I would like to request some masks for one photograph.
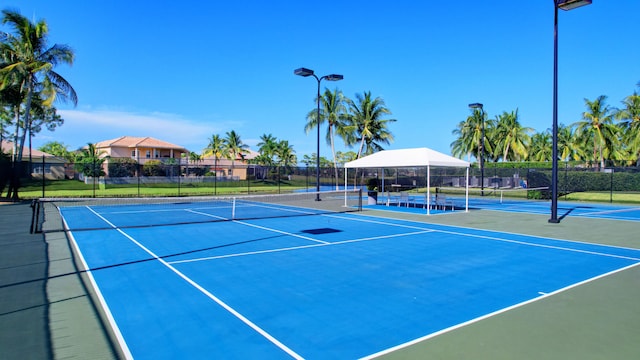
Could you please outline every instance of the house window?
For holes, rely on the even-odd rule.
[[[43,169],[42,165],[35,165],[34,167],[33,165],[32,172],[34,174],[41,174],[43,173]],[[45,164],[44,167],[44,173],[47,174],[51,174],[51,164]]]
[[[158,150],[154,150],[155,158],[159,158],[160,156],[160,154]]]
[[[151,158],[151,152],[152,151],[148,150],[146,152],[146,158]]]
[[[132,150],[131,152],[131,156],[132,158],[136,158],[136,150]]]

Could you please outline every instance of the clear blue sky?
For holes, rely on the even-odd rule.
[[[293,145],[299,157],[315,152],[315,133],[305,134],[306,113],[315,108],[316,80],[293,75],[295,67],[313,68],[319,76],[332,73],[344,74],[343,82],[323,82],[321,87],[340,88],[348,98],[368,90],[384,99],[397,122],[390,125],[395,141],[386,148],[428,147],[449,154],[455,126],[469,115],[468,103],[482,102],[489,117],[518,108],[521,123],[542,132],[552,125],[553,0],[421,1],[398,0],[316,1],[148,1],[9,0],[1,8],[11,8],[34,20],[45,19],[50,27],[50,44],[63,43],[75,49],[76,61],[72,67],[60,66],[56,69],[73,85],[79,96],[78,107],[57,103],[66,123],[54,132],[43,131],[34,138],[34,147],[53,140],[63,142],[72,150],[87,144],[124,135],[155,137],[200,152],[212,135],[234,130],[254,149],[262,134],[270,134]],[[579,120],[584,109],[584,100],[607,94],[609,104],[618,107],[625,96],[632,94],[640,80],[640,47],[638,25],[639,0],[594,0],[592,5],[559,14],[559,121],[567,125]],[[321,156],[331,157],[323,139]],[[347,150],[340,141],[337,150]]]

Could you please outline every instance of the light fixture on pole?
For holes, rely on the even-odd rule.
[[[558,181],[558,113],[558,63],[558,8],[566,11],[591,4],[593,0],[554,0],[554,50],[553,81],[553,113],[552,136],[552,168],[551,191],[551,216],[548,223],[559,223],[560,221],[557,215]]]
[[[482,120],[481,125],[481,155],[480,159],[481,179],[481,196],[484,196],[484,169],[485,147],[485,119],[484,121],[485,116],[483,108],[483,104],[479,103],[473,103],[469,104],[469,108],[476,109],[480,109],[481,116]]]
[[[299,68],[294,70],[294,74],[300,76],[306,77],[313,76],[317,81],[317,115],[316,119],[317,125],[317,141],[316,164],[316,201],[320,201],[320,156],[320,84],[322,80],[333,81],[338,81],[343,79],[343,75],[335,74],[326,75],[319,78],[319,77],[315,75],[313,70],[305,68]]]

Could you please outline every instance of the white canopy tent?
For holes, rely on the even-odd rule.
[[[470,163],[466,161],[424,147],[422,148],[417,148],[390,150],[384,150],[362,158],[350,162],[344,163],[345,170],[352,168],[360,169],[369,168],[389,168],[412,167],[427,167],[427,190],[426,199],[431,199],[430,188],[430,171],[431,167],[447,167],[466,168],[465,185],[465,211],[468,211],[469,181],[469,171]],[[427,201],[427,214],[430,214],[430,210],[429,201]],[[345,171],[345,189],[347,185],[347,171]]]

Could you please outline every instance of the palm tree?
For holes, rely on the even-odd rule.
[[[501,156],[504,161],[518,161],[527,157],[527,150],[530,139],[529,133],[533,132],[533,128],[523,127],[519,124],[518,109],[509,113],[505,111],[496,118],[496,124],[495,133],[492,137],[496,140],[497,149],[502,150]]]
[[[386,108],[384,100],[379,97],[372,99],[371,92],[365,92],[362,94],[356,94],[356,101],[349,99],[347,103],[349,108],[349,125],[345,127],[346,139],[358,138],[360,143],[356,158],[360,158],[363,154],[368,155],[383,149],[380,143],[388,144],[394,140],[392,133],[388,129],[388,123],[397,121],[394,119],[383,119],[384,116],[391,114],[390,110]]]
[[[8,10],[3,10],[2,24],[8,25],[16,32],[13,34],[3,33],[3,40],[0,44],[0,91],[12,86],[18,86],[20,90],[20,98],[24,100],[23,111],[22,134],[15,133],[15,142],[18,143],[17,158],[21,159],[27,132],[30,128],[32,114],[31,109],[34,98],[40,96],[43,107],[50,107],[56,99],[71,100],[76,106],[77,98],[75,90],[62,76],[52,70],[56,65],[63,63],[72,65],[74,57],[74,52],[69,46],[62,44],[55,44],[49,48],[47,44],[48,26],[44,20],[33,23],[16,11]]]
[[[8,130],[12,122],[12,113],[10,104],[4,104],[4,92],[0,92],[0,142],[1,144],[9,134]]]
[[[285,140],[280,140],[277,144],[275,151],[275,153],[278,158],[278,164],[286,168],[297,163],[297,159],[293,147],[289,143],[289,142]]]
[[[230,130],[232,131],[226,133],[226,137],[224,140],[224,154],[232,161],[231,166],[231,172],[233,172],[235,161],[239,156],[243,160],[245,155],[248,151],[248,145],[244,144],[241,139],[239,135],[234,130]]]
[[[256,145],[259,147],[258,151],[260,155],[258,160],[261,165],[273,166],[274,162],[274,156],[276,156],[276,151],[278,146],[278,142],[276,137],[271,134],[263,134],[260,138],[260,142]]]
[[[549,130],[540,133],[536,133],[532,135],[528,153],[527,154],[529,161],[535,161],[546,162],[552,160],[552,136]]]
[[[615,112],[615,118],[620,120],[620,125],[623,132],[623,138],[629,149],[630,154],[639,166],[640,164],[640,97],[635,90],[633,94],[625,98],[623,102],[624,108],[620,109]]]
[[[82,149],[80,154],[75,165],[77,170],[84,174],[84,175],[96,178],[105,175],[102,165],[106,159],[102,156],[106,154],[106,152],[102,150],[98,150],[95,144],[89,142],[86,147]]]
[[[484,136],[485,155],[490,152],[486,149],[491,149],[491,145],[487,135],[489,133],[488,128],[488,124],[491,125],[491,122],[487,121],[487,115],[479,109],[471,109],[472,113],[465,121],[461,121],[452,133],[457,136],[457,139],[452,142],[451,145],[454,156],[462,157],[474,153],[477,160],[480,161],[481,158],[483,138],[483,126],[485,127]]]
[[[583,120],[575,123],[577,135],[586,143],[590,142],[592,144],[591,148],[593,156],[591,160],[599,162],[600,167],[604,168],[605,164],[604,161],[606,157],[614,157],[619,130],[613,123],[613,111],[606,103],[607,96],[602,95],[593,101],[584,99],[587,110],[582,115]]]
[[[224,157],[225,147],[225,140],[221,138],[218,134],[213,134],[209,140],[209,142],[202,152],[202,157],[214,156],[214,170],[213,170],[216,175],[216,181],[217,179],[217,165],[218,159]]]
[[[346,113],[347,109],[345,104],[347,100],[341,91],[336,88],[333,92],[325,87],[325,92],[319,99],[321,103],[320,115],[320,119],[317,119],[318,116],[317,109],[310,111],[307,116],[308,123],[305,126],[305,132],[307,134],[318,126],[318,122],[322,125],[325,121],[328,123],[326,139],[331,148],[337,188],[339,183],[338,174],[337,161],[335,149],[335,134],[344,137],[346,135],[344,129],[348,125],[344,122],[347,120]]]
[[[558,143],[557,143],[559,155],[559,160],[565,161],[574,160],[579,160],[584,158],[584,145],[580,142],[578,137],[576,136],[572,127],[566,126],[561,123],[558,127]],[[552,159],[550,154],[549,161]]]
[[[464,121],[460,121],[457,126],[451,133],[457,137],[450,145],[453,155],[460,158],[467,156],[467,158],[470,158],[471,154],[476,151],[477,148],[472,135],[474,127],[470,121],[471,117],[469,117]]]

